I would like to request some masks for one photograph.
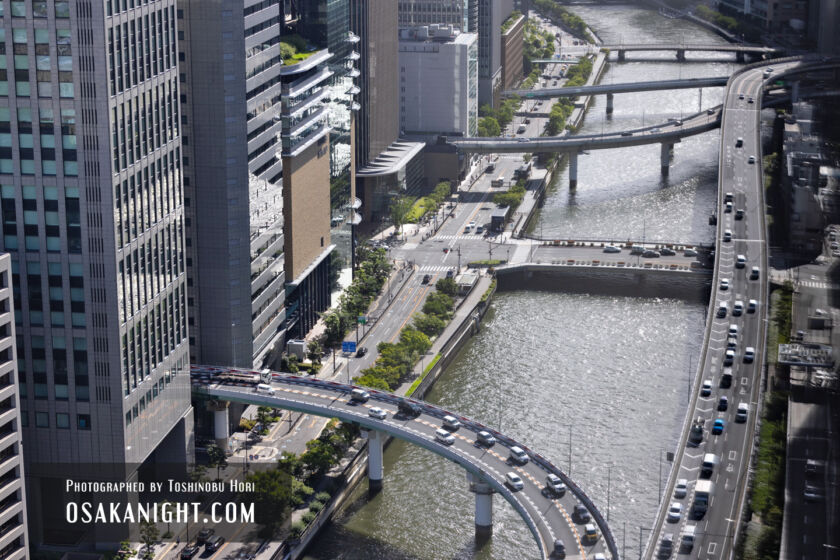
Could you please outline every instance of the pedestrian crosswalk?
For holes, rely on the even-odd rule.
[[[834,289],[840,286],[831,283],[815,281],[809,281],[801,281],[794,283],[798,286],[813,288],[826,289]]]
[[[431,265],[421,266],[419,270],[421,273],[444,272],[449,270],[453,270],[456,266],[438,265],[435,266]]]
[[[436,235],[434,238],[437,240],[480,240],[484,239],[484,234],[461,234],[455,235],[447,234],[445,235]]]

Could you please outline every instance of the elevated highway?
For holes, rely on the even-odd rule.
[[[619,559],[619,552],[609,526],[590,499],[567,475],[547,459],[518,442],[478,422],[425,402],[406,399],[386,392],[368,389],[370,401],[366,403],[354,403],[349,398],[354,386],[333,382],[275,373],[248,372],[212,366],[192,366],[191,375],[196,381],[193,390],[218,400],[281,408],[359,424],[368,436],[368,473],[373,488],[383,480],[383,433],[422,447],[462,466],[466,471],[471,490],[476,496],[475,518],[477,534],[489,534],[492,529],[492,494],[497,493],[510,503],[527,525],[537,544],[542,559],[551,557],[556,539],[562,539],[566,548],[567,558],[587,558],[598,552],[607,552],[612,559]],[[253,386],[213,383],[214,376],[235,371],[260,375],[271,383],[272,391],[256,391]],[[583,539],[584,527],[571,517],[576,504],[584,504],[598,528],[599,536],[593,543]],[[454,443],[447,445],[438,441],[435,435],[445,415],[456,416],[463,426],[453,433]],[[548,473],[560,477],[568,489],[562,496],[551,496],[543,491]],[[509,447],[518,446],[528,454],[529,462],[513,466],[508,457]],[[406,417],[398,412],[398,404],[404,400],[416,404],[422,413],[415,418]],[[476,434],[486,430],[495,436],[497,443],[491,447],[476,444]],[[506,472],[517,472],[525,486],[517,492],[506,484]],[[368,413],[373,406],[385,410],[385,419],[374,418]],[[226,407],[215,412],[224,416],[218,424],[226,421]]]
[[[609,94],[663,90],[700,88],[705,87],[724,87],[729,79],[728,75],[720,77],[710,77],[621,83],[571,87],[509,90],[502,92],[504,97],[517,96],[529,99],[545,99],[559,97],[569,97],[600,94]]]
[[[675,51],[677,60],[684,61],[686,52],[690,51],[697,52],[720,52],[735,53],[738,61],[743,61],[748,56],[764,57],[777,54],[780,49],[758,45],[749,45],[725,43],[721,44],[662,43],[658,44],[630,44],[606,45],[600,47],[618,52],[618,61],[625,61],[625,53],[644,51],[650,52],[661,51]]]

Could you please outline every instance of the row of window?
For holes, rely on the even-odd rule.
[[[173,291],[163,298],[143,317],[130,326],[122,337],[122,351],[124,394],[128,395],[145,379],[151,375],[152,370],[163,362],[175,348],[186,339],[186,306],[185,291],[182,286],[178,286]]]
[[[18,355],[18,366],[20,374],[19,393],[22,400],[31,397],[37,400],[69,400],[69,378],[72,374],[76,401],[90,401],[87,346],[86,337],[72,337],[72,349],[67,349],[67,341],[64,336],[52,335],[51,339],[51,350],[49,354],[45,348],[45,337],[36,335],[25,341],[20,334],[17,341]],[[52,369],[47,369],[47,357],[50,358]],[[52,387],[53,395],[49,395],[49,387]],[[48,374],[47,371],[52,371],[52,380]]]
[[[50,417],[48,412],[35,412],[35,427],[44,428],[70,429],[70,415],[67,413],[55,413],[55,422],[53,426],[50,425]],[[89,414],[76,414],[76,428],[79,430],[91,431],[91,418]],[[21,410],[21,420],[23,427],[29,426],[29,411]]]
[[[9,14],[14,18],[23,18],[27,17],[27,4],[31,4],[33,18],[48,18],[50,15],[50,9],[52,9],[54,17],[60,19],[66,19],[70,17],[69,0],[30,0],[30,2],[22,0],[11,0]],[[0,17],[5,16],[4,9],[4,3],[0,1]]]
[[[141,396],[136,404],[129,410],[125,414],[125,423],[127,427],[134,421],[138,419],[158,396],[162,396],[163,392],[177,376],[177,372],[185,367],[186,359],[180,359],[172,371],[165,371],[163,376],[149,388],[147,388],[145,395]]]
[[[43,201],[38,201],[36,186],[24,185],[18,190],[12,185],[7,184],[0,186],[0,208],[2,212],[3,248],[8,251],[18,251],[37,252],[46,248],[47,252],[79,254],[82,248],[81,230],[78,188],[69,186],[64,188],[64,224],[60,220],[58,187],[52,186],[43,186]],[[43,233],[38,222],[43,217]],[[63,237],[66,241],[66,245],[61,242]],[[21,248],[21,239],[25,242]]]
[[[107,44],[109,67],[109,91],[112,96],[123,92],[154,76],[176,67],[176,28],[174,6],[170,6],[114,26],[108,29]]]
[[[32,84],[30,51],[28,45],[30,33],[34,31],[34,51],[36,96],[46,98],[52,98],[57,96],[61,98],[70,98],[74,96],[72,51],[71,42],[71,31],[67,29],[56,29],[56,50],[57,56],[55,61],[51,58],[50,47],[50,31],[46,29],[13,28],[12,33],[13,74],[15,94],[19,97],[28,97],[32,95]],[[5,29],[0,28],[0,96],[8,96],[10,92]]]
[[[181,204],[183,189],[181,171],[178,162],[180,155],[180,149],[176,148],[174,152],[155,159],[134,174],[115,185],[114,208],[115,229],[119,248],[124,248],[134,240],[173,213]]]
[[[165,82],[150,90],[142,93],[112,108],[111,124],[112,128],[113,172],[117,173],[178,137],[180,124],[177,91],[177,84],[174,79]]]

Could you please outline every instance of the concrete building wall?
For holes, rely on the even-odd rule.
[[[477,125],[477,36],[473,34],[459,34],[448,42],[426,41],[407,38],[400,41],[400,127],[407,135],[425,135],[470,136],[475,134]]]
[[[508,89],[514,87],[524,76],[523,60],[524,48],[524,27],[526,19],[524,15],[516,20],[501,37],[502,81],[502,89]]]
[[[501,23],[513,12],[514,0],[478,0],[479,68],[479,104],[485,104],[498,105],[502,79],[501,64]]]
[[[287,282],[295,280],[330,244],[329,201],[329,181],[330,177],[329,156],[329,137],[326,135],[294,157],[283,157],[284,176],[283,185],[284,217],[284,236],[287,240],[285,266]]]

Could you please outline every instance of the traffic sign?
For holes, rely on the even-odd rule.
[[[367,320],[366,316],[364,315],[359,315],[358,318],[358,323],[364,325],[366,324]]]
[[[343,341],[342,344],[342,352],[348,353],[352,353],[356,351],[356,343],[352,341]]]

